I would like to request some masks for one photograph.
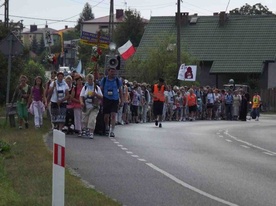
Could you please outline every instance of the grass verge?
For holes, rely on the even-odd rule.
[[[0,206],[12,205],[13,206],[48,206],[52,205],[52,152],[48,150],[44,142],[43,137],[49,130],[50,126],[49,122],[45,121],[43,128],[36,130],[31,122],[29,129],[20,130],[16,128],[10,128],[5,122],[5,118],[0,118],[0,140],[5,146],[5,150],[0,151]],[[93,189],[85,187],[81,180],[78,177],[71,175],[68,169],[66,169],[65,176],[65,206],[118,206],[120,204]]]

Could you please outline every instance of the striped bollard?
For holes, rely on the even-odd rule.
[[[65,135],[64,133],[60,131],[55,129],[53,132],[53,172],[52,193],[52,206],[64,206],[65,180]]]

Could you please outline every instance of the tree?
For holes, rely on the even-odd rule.
[[[39,45],[35,34],[32,39],[31,45],[30,46],[30,50],[36,54],[38,54],[39,49]]]
[[[172,49],[168,49],[168,46],[175,43],[176,41],[174,36],[167,36],[166,38],[157,40],[157,47],[151,49],[148,56],[146,60],[142,61],[139,57],[135,57],[126,63],[126,76],[128,76],[129,80],[135,80],[141,82],[153,83],[161,77],[165,78],[168,84],[177,85],[179,84],[177,77],[179,68],[177,68],[177,52],[176,48]],[[181,55],[182,62],[185,62],[187,64],[195,64],[197,63],[196,59],[192,57],[186,52],[182,51],[182,57]]]
[[[270,15],[274,13],[270,11],[269,10],[267,6],[264,6],[260,3],[258,3],[252,6],[246,3],[245,5],[240,8],[236,8],[230,11],[230,14],[233,15],[261,15],[266,14]]]
[[[129,40],[133,43],[134,47],[138,47],[141,39],[143,35],[145,27],[145,22],[144,24],[142,17],[141,19],[140,13],[135,10],[130,10],[130,9],[126,11],[125,12],[125,17],[123,22],[122,23],[117,25],[114,31],[114,40],[118,46],[120,46],[124,44]]]
[[[66,41],[75,39],[79,39],[80,38],[80,34],[79,31],[75,30],[73,30],[69,31],[63,32],[63,40]]]
[[[45,79],[45,68],[40,64],[32,60],[29,60],[29,61],[25,63],[23,69],[22,74],[25,74],[27,76],[29,80],[28,84],[32,86],[34,85],[34,80],[36,76],[41,76],[44,81]]]
[[[44,39],[45,38],[41,37],[39,42],[38,51],[37,50],[39,56],[40,55],[41,55],[45,49],[45,44]]]
[[[77,23],[76,27],[75,27],[78,32],[80,32],[81,28],[81,24],[84,20],[85,21],[89,20],[94,19],[94,14],[92,12],[92,8],[89,3],[86,3],[84,6],[82,13],[81,13]]]
[[[0,23],[0,41],[5,38],[8,34],[9,31],[8,28],[5,27],[3,23]]]

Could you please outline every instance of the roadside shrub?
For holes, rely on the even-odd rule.
[[[5,152],[10,151],[11,147],[11,145],[1,140],[0,141],[0,153],[4,153]]]

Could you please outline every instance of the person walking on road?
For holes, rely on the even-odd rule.
[[[116,76],[116,68],[108,68],[108,75],[101,80],[100,86],[103,93],[103,111],[106,131],[106,135],[108,135],[111,137],[115,137],[114,131],[115,129],[116,117],[118,110],[118,106],[122,106],[123,104],[123,97],[122,84],[121,80],[117,77]],[[109,128],[109,124],[111,124],[111,128]]]
[[[96,85],[94,81],[94,77],[92,74],[88,74],[86,78],[86,82],[84,86],[83,86],[79,96],[79,100],[82,107],[83,108],[82,113],[82,121],[83,127],[89,129],[89,133],[85,134],[79,133],[81,134],[80,136],[85,135],[89,137],[91,139],[93,139],[95,126],[96,126],[96,120],[99,110],[100,105],[99,104],[103,97],[102,92],[99,86]]]
[[[261,102],[261,98],[258,93],[257,90],[254,94],[252,101],[252,114],[255,114],[256,116],[256,117],[255,121],[259,121],[259,114],[260,110],[259,112]]]
[[[29,125],[28,120],[28,114],[27,105],[31,91],[31,85],[30,87],[27,83],[28,79],[25,75],[21,75],[19,79],[19,85],[17,86],[12,98],[12,103],[16,101],[17,105],[16,110],[17,108],[18,119],[19,129],[22,129],[23,121],[25,124],[25,128],[27,129]]]
[[[73,90],[72,89],[71,98],[72,103],[74,118],[74,130],[78,132],[78,136],[80,137],[82,132],[82,124],[81,126],[82,118],[82,106],[80,102],[80,94],[83,87],[83,79],[81,75],[80,74],[76,74],[75,76],[75,80],[76,84]]]
[[[49,92],[49,96],[51,97],[50,102],[51,100],[51,119],[52,123],[56,126],[56,129],[62,130],[63,127],[65,123],[66,113],[66,109],[67,101],[69,97],[69,88],[67,84],[64,79],[64,75],[63,72],[58,72],[57,75],[57,80],[53,81],[50,85]]]
[[[47,107],[47,102],[45,94],[41,76],[37,76],[34,81],[34,85],[31,89],[31,92],[29,98],[28,105],[29,111],[33,116],[34,114],[34,120],[35,128],[37,129],[41,127],[43,123],[43,114],[45,110],[45,107]]]
[[[189,109],[189,119],[190,121],[194,121],[195,120],[195,116],[197,109],[197,98],[195,94],[193,89],[192,88],[189,90],[189,94],[187,96],[186,105]]]
[[[165,94],[164,94],[166,86],[165,87],[165,82],[163,78],[159,78],[159,83],[153,85],[152,87],[153,105],[153,113],[155,117],[155,124],[157,127],[159,122],[160,129],[162,126],[162,116],[165,99]]]

